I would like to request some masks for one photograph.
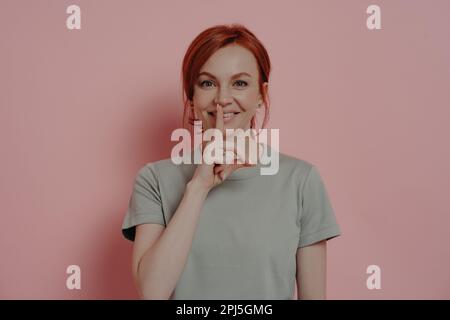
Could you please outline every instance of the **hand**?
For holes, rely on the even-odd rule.
[[[225,180],[231,173],[240,168],[245,167],[252,167],[256,164],[251,164],[246,162],[242,164],[224,164],[220,163],[216,160],[211,164],[206,164],[202,158],[202,163],[198,165],[191,181],[193,180],[197,182],[197,184],[203,187],[208,191]],[[217,107],[216,120],[216,129],[220,130],[224,138],[223,143],[225,152],[233,152],[233,159],[242,158],[242,152],[238,152],[236,144],[232,150],[226,145],[225,140],[226,140],[224,127],[223,112],[222,108],[218,103]],[[214,141],[208,141],[203,148],[203,154],[207,145],[216,142]]]

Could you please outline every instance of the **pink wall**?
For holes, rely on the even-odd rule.
[[[450,117],[450,2],[444,0],[431,2],[423,1],[169,1],[31,1],[1,0],[0,5],[0,137],[1,152],[0,189],[2,224],[0,235],[0,298],[95,299],[136,298],[130,271],[131,243],[122,238],[120,228],[136,171],[144,164],[170,155],[170,132],[181,124],[180,66],[183,55],[190,41],[204,28],[220,23],[241,22],[254,31],[267,47],[273,63],[271,83],[272,110],[269,128],[280,128],[280,151],[316,163],[324,178],[344,235],[329,242],[328,298],[333,299],[387,299],[450,298],[450,250],[448,244],[450,209],[446,201],[450,187],[449,121]],[[82,271],[82,290],[68,290],[65,286],[67,265],[78,264]],[[82,13],[82,30],[67,30],[65,23],[69,4],[80,5]],[[381,6],[382,30],[367,30],[366,9],[371,3]],[[369,290],[366,286],[366,267],[373,264],[381,266],[381,290]]]

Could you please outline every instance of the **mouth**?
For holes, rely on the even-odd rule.
[[[223,115],[224,123],[226,123],[230,121],[236,117],[240,112],[224,112]],[[216,118],[216,112],[208,112],[208,116],[209,115],[214,118]]]

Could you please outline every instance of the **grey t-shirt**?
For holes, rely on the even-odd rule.
[[[327,239],[342,235],[322,179],[317,168],[309,162],[279,152],[279,170],[275,175],[260,175],[261,164],[236,170],[221,184],[211,189],[203,205],[191,248],[184,268],[173,294],[172,299],[292,299],[295,287],[297,249]],[[128,209],[123,221],[122,232],[127,239],[134,241],[136,224],[155,223],[166,226],[175,212],[183,196],[186,184],[191,180],[195,170],[196,164],[173,164],[170,158],[148,163],[143,166],[136,175]],[[269,152],[278,152],[268,145]]]

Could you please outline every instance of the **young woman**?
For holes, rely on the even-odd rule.
[[[292,299],[297,282],[299,299],[326,299],[326,241],[341,234],[326,190],[318,170],[312,163],[282,153],[269,146],[259,145],[279,154],[279,169],[275,175],[260,175],[261,163],[227,164],[216,162],[212,164],[176,164],[169,158],[146,164],[138,172],[122,228],[123,236],[134,242],[132,269],[136,287],[143,299]],[[266,50],[256,36],[241,24],[214,26],[200,33],[190,45],[184,57],[182,72],[185,106],[184,123],[188,118],[190,125],[196,119],[201,121],[203,129],[215,128],[219,130],[256,128],[256,112],[265,106],[265,115],[262,127],[266,124],[269,107],[268,88],[270,60]],[[203,143],[202,148],[213,142]]]

